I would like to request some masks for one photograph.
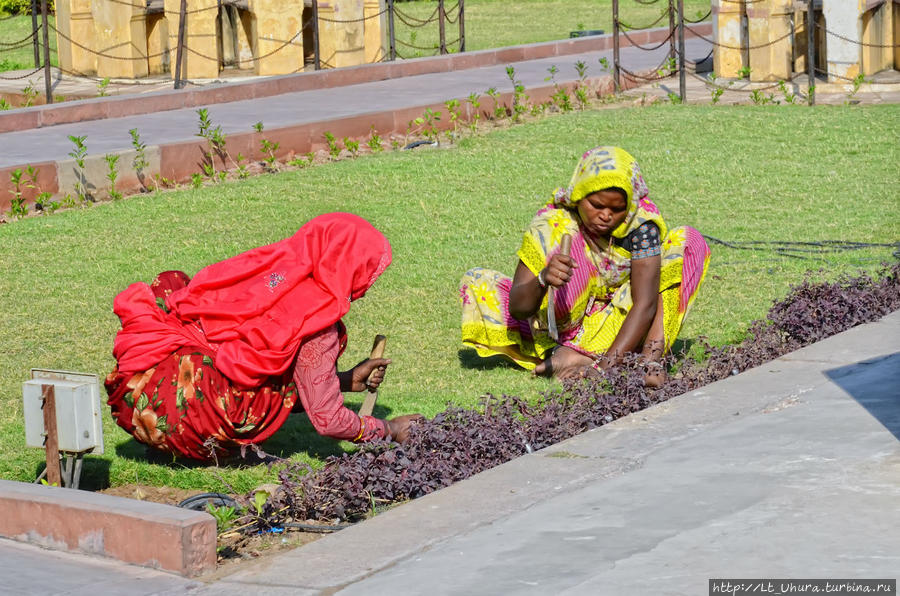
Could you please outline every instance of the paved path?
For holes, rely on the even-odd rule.
[[[516,594],[687,595],[706,594],[708,578],[897,578],[900,562],[900,391],[900,311],[877,322],[860,326],[746,372],[624,418],[537,453],[520,458],[306,546],[255,562],[228,576],[194,581],[108,561],[51,552],[0,540],[0,575],[9,594],[184,594],[249,596],[257,594],[474,595]]]
[[[209,108],[210,119],[227,134],[251,131],[254,123],[262,121],[268,130],[300,124],[439,103],[455,98],[463,100],[473,91],[482,94],[492,86],[502,92],[513,90],[503,65],[494,66],[406,77],[335,88],[306,91],[214,105]],[[73,149],[67,135],[87,136],[86,144],[90,155],[99,155],[131,149],[128,129],[137,128],[147,146],[195,140],[199,122],[195,108],[189,108],[127,117],[60,125],[0,134],[0,167],[69,159],[68,153]],[[612,51],[601,51],[514,63],[516,76],[527,88],[548,85],[545,79],[551,66],[558,67],[557,81],[564,82],[577,80],[574,63],[581,60],[588,64],[588,76],[599,77],[602,71],[598,61],[602,56],[612,61]],[[622,49],[622,65],[635,71],[656,67],[663,61],[669,48],[665,45],[657,50],[646,52],[630,47]],[[686,55],[700,59],[709,54],[710,44],[700,38],[686,39]]]

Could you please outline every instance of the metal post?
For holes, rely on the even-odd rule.
[[[40,57],[40,41],[37,34],[38,26],[37,18],[38,6],[37,0],[31,0],[31,13],[32,21],[33,41],[34,63],[35,68],[39,68],[41,66]]]
[[[391,61],[395,61],[397,57],[396,48],[395,32],[394,9],[394,0],[387,0],[389,36],[389,53]]]
[[[676,35],[675,16],[675,0],[669,0],[669,40],[670,50],[669,55],[674,60],[676,56],[676,52],[675,39]]]
[[[439,36],[439,48],[440,54],[447,54],[446,44],[445,21],[444,0],[438,0],[438,6]]]
[[[59,452],[55,403],[55,387],[50,384],[42,384],[43,416],[45,434],[46,470],[47,482],[51,485],[62,487],[62,481]],[[45,7],[47,0],[42,0]]]
[[[612,0],[613,22],[613,49],[614,53],[613,68],[614,88],[616,92],[620,92],[620,63],[619,28],[619,5],[618,0]]]
[[[43,37],[44,53],[45,92],[46,100],[47,104],[53,104],[50,67],[51,67],[49,45],[49,30],[48,23],[47,0],[41,0]]]
[[[458,12],[459,34],[460,43],[459,48],[459,52],[465,52],[465,39],[464,16],[464,0],[458,0]]]
[[[686,103],[686,84],[685,61],[684,19],[684,13],[683,0],[678,0],[678,46],[679,58],[678,62],[679,74],[679,90],[680,98],[682,103]]]
[[[83,453],[75,454],[75,461],[73,478],[73,482],[70,487],[74,489],[79,489],[80,483],[80,477],[82,472],[83,464]]]
[[[174,88],[181,89],[184,85],[182,78],[183,76],[183,63],[186,28],[186,15],[187,11],[186,0],[181,0],[176,55],[175,77]]]
[[[314,60],[314,67],[316,71],[321,69],[319,34],[318,3],[318,0],[312,0],[312,7],[313,30]]]
[[[814,105],[815,85],[815,25],[814,0],[807,0],[807,44],[808,42],[807,55],[808,87],[808,105]]]
[[[74,466],[74,456],[71,454],[66,454],[66,459],[65,464],[62,469],[63,482],[63,486],[71,488],[73,484]]]

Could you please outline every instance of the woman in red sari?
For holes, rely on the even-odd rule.
[[[200,460],[211,458],[210,443],[221,449],[264,441],[280,428],[291,412],[303,407],[319,434],[357,442],[388,438],[401,442],[407,439],[410,423],[422,417],[416,414],[385,420],[355,414],[343,405],[342,391],[360,391],[380,385],[389,359],[367,359],[346,372],[337,372],[336,362],[346,345],[346,332],[341,320],[354,300],[361,298],[390,263],[392,253],[387,239],[367,221],[352,214],[339,213],[317,216],[284,241],[263,246],[202,269],[193,279],[178,270],[161,273],[152,284],[134,283],[116,297],[113,309],[122,322],[113,350],[118,365],[105,381],[112,413],[118,424],[141,442],[164,451]]]

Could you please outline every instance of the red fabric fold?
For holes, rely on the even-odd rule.
[[[279,242],[257,248],[209,266],[198,272],[186,287],[172,292],[165,300],[168,314],[158,307],[147,284],[132,284],[115,299],[114,310],[124,325],[116,339],[114,351],[121,372],[140,372],[153,366],[182,345],[199,345],[213,351],[215,368],[238,386],[255,387],[271,376],[283,373],[292,362],[302,340],[335,323],[349,310],[350,301],[360,298],[391,262],[391,250],[387,239],[367,221],[353,214],[335,213],[316,217],[298,230],[294,235]]]

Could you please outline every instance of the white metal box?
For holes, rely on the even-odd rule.
[[[23,383],[24,416],[27,446],[44,448],[44,430],[42,384],[54,385],[58,444],[58,451],[76,453],[87,452],[103,454],[102,420],[100,406],[99,387],[96,375],[32,369],[32,379]]]

